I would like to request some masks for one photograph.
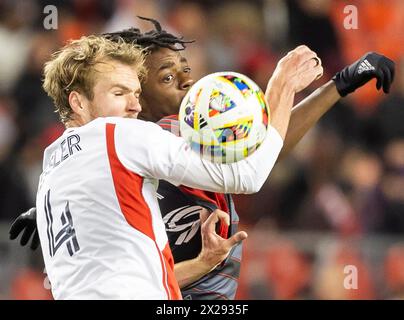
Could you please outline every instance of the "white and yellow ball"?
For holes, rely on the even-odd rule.
[[[199,153],[205,158],[218,163],[230,163],[246,158],[258,148],[265,138],[270,122],[270,112],[269,107],[265,101],[264,94],[257,84],[244,75],[233,72],[219,72],[205,76],[194,84],[182,101],[179,115],[181,136],[188,141],[192,149]]]

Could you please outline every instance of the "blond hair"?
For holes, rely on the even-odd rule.
[[[114,39],[114,41],[109,40],[101,36],[85,36],[77,40],[71,41],[59,51],[53,54],[51,60],[46,63],[44,69],[44,76],[43,89],[53,100],[61,121],[65,124],[72,119],[73,111],[69,103],[69,95],[71,91],[76,91],[84,95],[91,101],[94,97],[93,90],[95,82],[95,66],[100,63],[110,60],[114,60],[132,66],[136,70],[140,80],[144,79],[146,75],[146,70],[144,66],[144,50],[133,44],[125,43],[123,39]]]

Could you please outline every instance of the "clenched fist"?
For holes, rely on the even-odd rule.
[[[321,61],[315,52],[311,50],[305,45],[302,45],[291,51],[279,61],[270,82],[275,82],[275,81],[283,87],[286,86],[295,93],[298,93],[307,87],[315,80],[321,77],[323,73],[323,69]]]

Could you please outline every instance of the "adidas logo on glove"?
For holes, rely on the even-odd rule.
[[[359,66],[358,70],[358,74],[360,74],[365,71],[368,71],[375,70],[375,67],[370,64],[366,58]]]

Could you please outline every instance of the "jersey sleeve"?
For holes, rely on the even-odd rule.
[[[255,193],[262,187],[274,165],[283,145],[282,139],[277,131],[272,127],[268,130],[267,137],[259,148],[250,156],[240,161],[229,164],[218,164],[202,158],[196,152],[192,151],[184,139],[162,129],[154,123],[130,119],[121,119],[116,122],[115,135],[115,144],[117,153],[120,160],[127,168],[145,177],[165,180],[175,185],[184,185],[190,187],[214,192],[231,193]]]

